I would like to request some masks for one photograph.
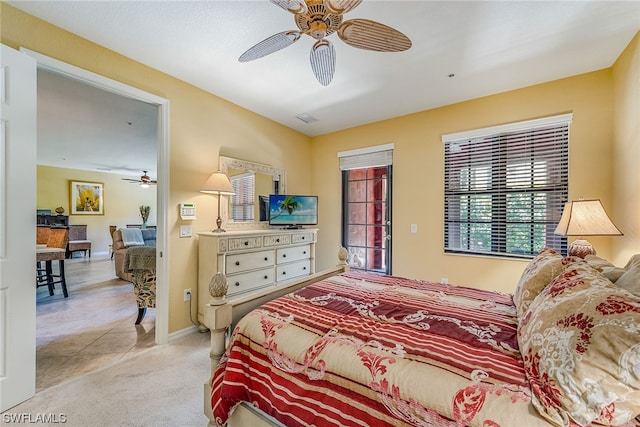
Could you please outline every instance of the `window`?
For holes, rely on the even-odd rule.
[[[526,257],[534,255],[544,247],[550,247],[562,253],[566,253],[567,239],[554,233],[568,195],[568,146],[570,115],[553,117],[458,134],[443,136],[445,155],[444,197],[444,248],[446,253],[461,253],[515,257]]]
[[[231,176],[230,180],[235,193],[235,195],[231,196],[231,218],[235,221],[253,221],[255,216],[255,174],[251,172]]]

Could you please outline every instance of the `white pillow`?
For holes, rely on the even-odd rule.
[[[143,238],[141,229],[137,228],[124,228],[120,229],[122,236],[123,243],[125,248],[135,246],[144,246],[145,242]]]
[[[640,296],[640,253],[632,256],[625,266],[625,271],[615,283],[619,287],[623,288],[637,296]]]

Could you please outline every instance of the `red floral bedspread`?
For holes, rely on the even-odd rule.
[[[396,425],[445,426],[549,426],[533,409],[517,341],[515,308],[510,295],[475,289],[366,273],[348,272],[322,281],[270,302],[247,315],[235,328],[228,348],[213,376],[211,405],[216,422],[223,426],[234,407],[242,401],[249,402],[287,426],[373,426]]]

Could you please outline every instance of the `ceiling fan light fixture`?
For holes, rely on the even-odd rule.
[[[140,187],[142,188],[146,188],[145,189],[150,187],[150,184],[146,183],[147,182],[142,182],[141,184],[140,182]]]
[[[324,21],[316,20],[312,22],[311,21],[309,35],[315,39],[320,40],[327,36],[327,30],[328,26]]]
[[[310,58],[311,66],[316,78],[322,85],[327,86],[332,80],[335,69],[336,56],[334,46],[325,39],[336,31],[341,40],[350,46],[362,49],[381,52],[399,52],[409,49],[413,43],[408,37],[396,29],[377,22],[365,19],[353,19],[343,22],[343,14],[352,10],[360,4],[363,0],[270,0],[277,6],[294,14],[294,21],[299,30],[286,31],[273,35],[256,44],[243,53],[239,58],[240,62],[252,61],[280,50],[294,43],[304,34],[317,40],[311,49]]]

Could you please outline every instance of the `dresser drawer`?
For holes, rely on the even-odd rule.
[[[227,275],[266,267],[275,265],[275,250],[268,250],[266,251],[262,251],[239,254],[227,255],[225,263],[225,271]]]
[[[284,265],[280,265],[276,267],[276,278],[277,282],[280,282],[302,276],[309,275],[311,271],[310,268],[310,260],[308,259],[306,260],[300,261]]]
[[[274,282],[274,267],[264,269],[227,276],[228,288],[227,296],[231,296],[242,293],[251,291],[272,285]]]
[[[310,258],[311,249],[311,245],[302,245],[300,246],[276,249],[277,264],[281,264]]]
[[[230,238],[228,240],[228,251],[236,251],[252,249],[258,248],[262,247],[262,236],[250,236],[252,237]]]
[[[291,234],[291,242],[292,244],[305,243],[312,243],[314,240],[314,233],[310,232],[306,233],[301,233]]]
[[[282,235],[268,235],[263,238],[265,248],[266,247],[270,247],[283,245],[287,245],[291,243],[291,234],[284,234]]]

